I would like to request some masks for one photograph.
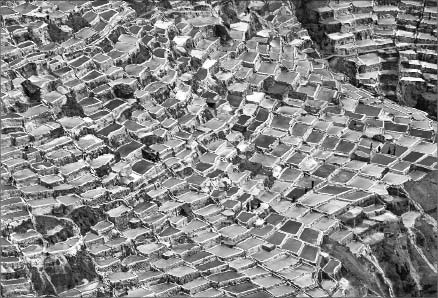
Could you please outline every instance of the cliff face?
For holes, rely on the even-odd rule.
[[[437,106],[436,93],[430,90],[430,86],[423,84],[406,81],[399,83],[398,88],[398,98],[400,103],[422,110],[428,113],[432,117],[430,118],[436,119],[437,113]]]
[[[95,280],[97,276],[92,259],[86,251],[80,250],[75,255],[46,253],[41,254],[42,262],[40,265],[32,265],[30,269],[31,278],[36,292],[41,295],[46,294],[56,295],[82,284],[84,279],[90,281]],[[60,243],[79,235],[80,231],[75,222],[67,218],[51,216],[35,216],[35,228],[43,237],[46,242],[50,245]]]
[[[437,235],[435,227],[429,223],[418,213],[411,226],[409,222],[402,221],[382,226],[378,229],[384,231],[384,236],[381,240],[364,247],[360,253],[353,254],[348,247],[333,242],[326,245],[322,248],[341,261],[343,265],[341,272],[342,277],[347,280],[351,286],[346,296],[362,296],[368,294],[376,294],[384,296],[407,297],[433,297],[436,293],[436,239]]]
[[[433,296],[436,291],[436,284],[434,272],[428,267],[427,262],[415,247],[415,244],[410,237],[414,237],[402,226],[398,226],[398,230],[390,231],[381,242],[372,246],[372,251],[384,271],[386,276],[391,282],[395,296],[398,297],[409,296],[413,297],[424,296]]]
[[[417,221],[412,233],[409,234],[413,236],[411,248],[413,252],[412,253],[415,257],[414,261],[419,269],[423,289],[421,294],[424,296],[436,296],[437,288],[436,278],[437,272],[437,256],[438,246],[437,241],[438,236],[436,227],[429,223],[422,217]]]
[[[430,173],[419,181],[406,183],[404,187],[409,198],[398,198],[410,201],[410,208],[405,204],[394,204],[391,211],[399,217],[399,221],[382,223],[367,232],[368,238],[379,239],[353,254],[349,247],[332,242],[322,248],[341,261],[343,265],[341,272],[342,276],[350,282],[351,287],[349,296],[363,295],[370,291],[380,295],[400,297],[406,296],[413,297],[431,297],[436,295],[437,288],[436,281],[437,272],[438,228],[436,218],[430,216],[436,212],[437,170]],[[380,232],[383,237],[373,237]]]
[[[404,187],[411,203],[410,211],[404,213],[399,216],[400,220],[397,225],[385,226],[385,236],[382,241],[371,246],[372,251],[384,271],[386,276],[391,282],[395,296],[431,297],[436,295],[437,287],[436,281],[437,269],[437,247],[438,230],[436,218],[436,194],[438,191],[438,185],[437,181],[438,175],[438,171],[432,171],[419,181],[410,181],[405,183]]]
[[[90,232],[90,227],[96,224],[101,220],[104,218],[103,211],[98,209],[94,209],[88,206],[84,206],[74,210],[69,214],[69,218],[71,218],[79,228],[82,235],[85,235],[89,230]]]
[[[438,190],[438,171],[433,171],[429,173],[423,178],[419,181],[411,181],[407,182],[404,186],[406,190],[409,194],[411,198],[415,201],[419,203],[425,212],[432,216],[436,216],[437,206],[437,201],[436,201]]]
[[[91,281],[97,278],[97,277],[91,257],[87,253],[80,251],[74,256],[53,256],[46,258],[44,265],[44,269],[47,273],[53,285],[58,293],[71,289],[83,283],[84,279]]]
[[[79,285],[83,284],[84,280],[92,281],[98,278],[91,258],[85,251],[80,251],[74,256],[52,255],[45,257],[43,265],[41,268],[31,267],[30,271],[31,275],[31,279],[35,290],[39,295],[56,295],[60,293],[73,288]]]
[[[35,216],[35,226],[38,232],[42,234],[44,238],[48,243],[53,244],[64,241],[78,234],[77,228],[75,227],[73,222],[72,222],[67,219],[54,217],[55,216]]]
[[[349,248],[334,242],[326,245],[322,248],[329,251],[332,256],[340,260],[343,264],[341,272],[342,277],[346,279],[350,284],[351,286],[346,296],[352,296],[361,297],[367,295],[367,293],[374,293],[381,296],[388,296],[388,289],[379,274],[375,272],[374,267],[366,258],[355,256],[349,249]]]
[[[53,285],[49,280],[48,276],[40,269],[36,267],[32,267],[30,268],[31,280],[33,284],[34,288],[34,290],[40,295],[56,295],[56,290],[53,286]]]
[[[436,264],[438,257],[438,244],[437,239],[438,241],[437,227],[433,225],[433,223],[428,222],[424,217],[420,217],[416,222],[414,227],[412,228],[415,232],[416,237],[415,240],[416,245],[421,248],[426,258]]]
[[[418,213],[409,212],[402,215],[403,222],[407,230],[407,237],[409,237],[412,260],[413,263],[418,269],[422,287],[422,296],[432,296],[436,295],[437,288],[436,279],[437,272],[438,228],[436,217],[437,206],[436,205],[436,195],[438,191],[438,185],[437,181],[438,175],[438,171],[432,171],[420,180],[407,182],[404,186],[410,199],[417,205]]]

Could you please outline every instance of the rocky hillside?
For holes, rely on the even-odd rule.
[[[419,203],[422,209],[428,214],[433,217],[436,217],[437,207],[436,201],[438,190],[438,171],[432,171],[420,180],[418,181],[410,181],[405,183],[404,187],[409,194],[412,199]]]
[[[389,1],[376,0],[356,1],[346,0],[338,1],[330,0],[326,1],[314,0],[307,1],[297,0],[291,0],[297,8],[297,16],[309,32],[322,55],[330,60],[332,66],[349,76],[352,83],[387,97],[402,104],[418,108],[428,112],[430,116],[436,118],[437,113],[436,88],[437,78],[436,55],[437,28],[436,24],[438,13],[437,2],[428,0],[412,1],[397,0]]]

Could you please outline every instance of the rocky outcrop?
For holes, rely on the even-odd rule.
[[[74,256],[53,255],[46,257],[44,264],[44,270],[49,277],[51,283],[58,293],[71,289],[83,283],[83,279],[90,280],[94,280],[97,276],[91,257],[85,251],[80,251]]]
[[[425,83],[411,82],[400,82],[399,87],[398,85],[399,91],[398,101],[403,104],[417,108],[426,112],[430,115],[432,119],[436,119],[437,115],[437,106],[436,93],[430,92],[427,87]]]
[[[82,117],[84,116],[84,112],[82,106],[78,104],[76,100],[73,95],[68,94],[66,95],[67,99],[66,103],[61,107],[61,113],[65,116],[69,117],[73,117],[77,116]]]
[[[41,102],[41,88],[35,85],[30,81],[28,80],[26,80],[21,83],[25,94],[29,97],[31,102],[33,103],[37,103]]]
[[[416,102],[415,108],[425,111],[430,115],[431,115],[431,118],[437,118],[437,110],[438,112],[437,106],[436,93],[428,92],[422,92],[417,99],[417,104]]]
[[[85,27],[89,27],[90,26],[88,22],[78,13],[74,13],[76,14],[70,14],[68,20],[66,24],[71,28],[73,29],[73,32],[76,32]]]
[[[120,35],[128,33],[127,32],[125,28],[121,26],[118,26],[112,30],[108,37],[108,38],[111,42],[116,43],[118,40],[120,36]]]
[[[405,296],[418,297],[421,293],[422,287],[420,279],[418,277],[418,266],[413,265],[418,262],[407,237],[405,233],[406,231],[400,227],[401,229],[387,234],[381,242],[371,246],[372,251],[386,275],[391,282],[396,297]]]
[[[435,226],[424,217],[421,217],[416,220],[415,224],[412,228],[415,234],[415,244],[420,248],[421,248],[424,255],[427,259],[431,261],[431,264],[435,264],[435,267],[438,259],[438,244],[437,239],[438,237],[436,224]]]
[[[383,230],[385,236],[371,244],[368,248],[364,248],[360,254],[353,254],[349,248],[333,242],[326,244],[323,248],[343,263],[341,274],[351,285],[350,292],[346,296],[361,296],[367,293],[374,293],[379,295],[401,297],[405,296],[414,297],[432,297],[436,291],[436,271],[430,265],[436,263],[436,241],[436,231],[434,232],[432,227],[420,219],[415,225],[419,228],[412,228],[412,233],[408,233],[408,228],[401,223],[386,225]],[[422,243],[423,247],[416,247],[418,242]],[[423,251],[428,251],[428,257],[425,257]]]
[[[96,46],[100,47],[103,51],[104,52],[106,53],[112,50],[113,44],[111,40],[106,37],[105,37],[98,41],[96,42]]]
[[[24,78],[28,78],[32,76],[36,76],[38,75],[37,66],[35,63],[31,62],[30,62],[26,64],[21,68],[19,70],[21,74]]]
[[[98,209],[92,208],[88,206],[83,206],[74,210],[73,210],[69,216],[75,223],[79,228],[82,235],[85,235],[89,230],[90,232],[90,227],[94,225],[104,218],[104,216],[103,211]]]
[[[135,10],[136,14],[140,17],[144,17],[146,13],[147,14],[151,12],[153,7],[154,7],[154,3],[152,1],[134,0],[128,0],[126,1],[131,8]]]
[[[30,271],[31,275],[31,280],[33,284],[34,288],[34,289],[38,294],[39,295],[56,295],[56,290],[51,282],[48,277],[47,274],[40,269],[35,267],[31,267]]]
[[[79,234],[79,231],[77,227],[74,222],[69,219],[65,218],[59,218],[52,216],[35,216],[35,226],[38,232],[42,234],[45,239],[49,244],[53,244],[65,241],[70,238]]]
[[[48,33],[51,40],[58,43],[62,42],[68,39],[69,36],[67,32],[62,31],[56,24],[50,23],[48,25]]]
[[[220,16],[222,19],[225,26],[229,28],[230,24],[234,23],[239,21],[237,14],[237,8],[233,1],[227,1],[227,2],[221,5],[220,12],[221,10]]]
[[[436,197],[438,190],[438,171],[434,171],[429,173],[423,178],[419,181],[410,181],[405,183],[404,187],[409,194],[410,198],[415,201],[419,203],[425,212],[431,215],[435,215],[437,210]]]
[[[117,97],[124,98],[132,98],[134,95],[135,90],[129,85],[121,82],[120,83],[114,86],[113,89],[114,93]]]
[[[365,258],[354,255],[348,247],[338,244],[340,243],[331,242],[323,246],[323,249],[330,252],[330,255],[338,259],[342,262],[343,266],[341,270],[341,274],[351,285],[349,293],[346,293],[346,296],[363,296],[368,294],[366,293],[374,293],[383,296],[388,296],[388,289],[383,280],[375,271],[374,266]]]

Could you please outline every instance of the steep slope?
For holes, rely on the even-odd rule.
[[[404,187],[409,194],[410,198],[411,198],[420,204],[420,205],[426,213],[434,217],[436,216],[437,209],[437,205],[438,181],[438,171],[433,171],[429,173],[419,181],[410,181],[405,183]]]

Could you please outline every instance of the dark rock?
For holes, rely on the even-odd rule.
[[[352,288],[346,296],[363,296],[370,290],[382,296],[389,296],[386,287],[381,279],[373,272],[372,265],[364,258],[356,258],[347,247],[336,243],[325,243],[323,249],[330,251],[330,255],[341,261],[343,265],[341,271],[341,275],[351,283]]]
[[[52,23],[49,23],[48,26],[48,33],[50,38],[53,42],[60,43],[68,39],[69,36],[67,32],[62,31],[58,26]]]
[[[99,47],[103,50],[104,53],[106,53],[112,50],[113,49],[113,45],[111,41],[106,37],[104,38],[95,45]]]
[[[35,216],[35,227],[38,232],[42,234],[44,238],[49,244],[53,244],[65,241],[71,237],[75,236],[74,227],[71,221],[62,218],[58,218],[53,216]],[[60,227],[62,228],[54,234],[47,235],[48,231],[55,228],[59,228]]]
[[[41,89],[37,86],[32,83],[28,80],[26,80],[21,83],[21,84],[25,93],[30,99],[31,102],[36,104],[41,102]]]
[[[37,67],[37,66],[35,63],[31,62],[29,62],[19,70],[21,74],[24,78],[28,78],[34,75],[34,76],[38,76]]]
[[[131,8],[133,8],[138,16],[141,17],[148,12],[150,12],[152,7],[153,7],[153,1],[145,0],[126,0],[126,1]]]
[[[113,87],[114,95],[115,93],[116,97],[127,99],[128,98],[133,98],[135,90],[128,85],[126,84],[121,83],[114,86]]]
[[[85,27],[89,27],[90,26],[88,22],[78,13],[76,14],[70,14],[69,16],[66,24],[73,29],[73,32],[76,32]]]
[[[430,296],[436,294],[436,275],[430,268],[414,246],[407,231],[401,225],[391,226],[387,232],[385,238],[379,243],[371,247],[373,252],[385,273],[386,277],[390,279],[392,283],[394,291],[394,295],[398,297],[403,296],[408,296],[412,297],[419,296]],[[433,233],[431,228],[428,237],[432,236],[432,242],[437,239],[433,239]],[[429,260],[433,264],[435,260]],[[436,243],[435,245],[435,253],[436,251]]]
[[[113,29],[108,37],[108,39],[114,43],[116,43],[118,40],[121,34],[126,34],[127,32],[125,28],[121,26],[119,26]]]
[[[97,276],[92,259],[87,252],[80,251],[74,256],[64,256],[60,255],[47,257],[44,261],[44,270],[50,278],[51,283],[56,289],[57,293],[63,292],[82,284],[83,278],[91,281],[97,278]]]
[[[409,181],[404,184],[404,187],[409,194],[410,198],[419,203],[424,210],[424,211],[435,217],[437,209],[436,198],[438,191],[438,171],[432,171],[419,181]]]
[[[85,114],[81,105],[80,106],[74,97],[75,96],[70,95],[66,95],[67,99],[67,102],[61,108],[61,112],[64,116],[71,117],[77,116],[84,117]]]
[[[34,267],[31,267],[30,270],[31,280],[33,284],[35,291],[40,295],[56,295],[56,290],[48,279],[46,274],[41,274],[41,273],[38,268]]]
[[[100,221],[104,219],[105,217],[103,213],[104,211],[100,209],[90,208],[92,207],[87,206],[83,206],[81,207],[76,209],[71,212],[69,216],[78,226],[80,229],[81,234],[84,235],[88,232],[90,231],[91,227],[98,223]]]

